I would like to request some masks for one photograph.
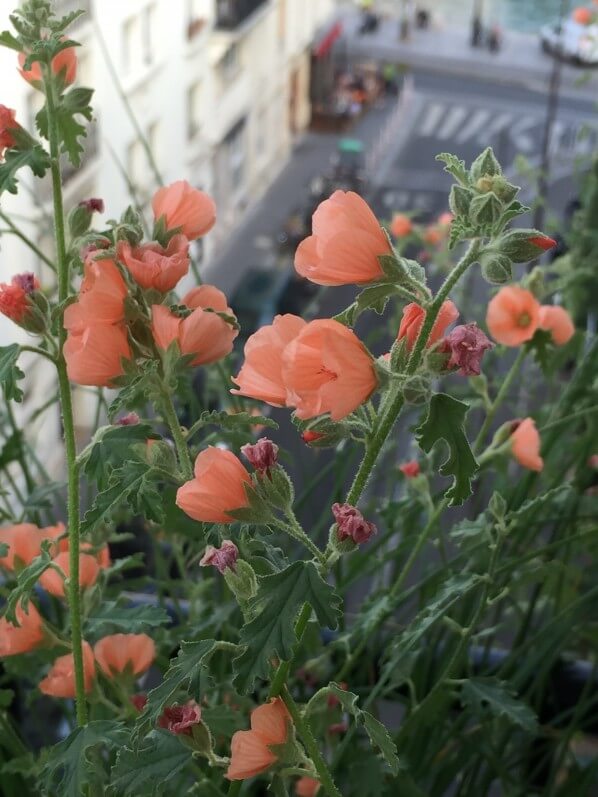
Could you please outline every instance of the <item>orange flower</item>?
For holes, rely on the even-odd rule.
[[[408,236],[413,231],[413,223],[409,217],[400,213],[395,213],[391,221],[390,228],[391,234],[396,238],[400,238]]]
[[[155,194],[152,200],[152,207],[156,223],[164,216],[167,230],[179,229],[188,240],[194,240],[204,235],[214,226],[216,219],[216,207],[212,198],[205,193],[194,188],[187,181],[181,180],[159,189]]]
[[[0,529],[0,543],[6,543],[9,549],[7,556],[0,558],[0,567],[13,571],[18,567],[28,566],[35,558],[41,554],[41,543],[47,539],[56,539],[65,535],[65,527],[63,523],[41,529],[35,525],[26,523]],[[65,539],[56,544],[59,549],[64,549]]]
[[[80,288],[78,301],[68,306],[64,314],[64,325],[69,332],[82,333],[87,327],[97,324],[118,324],[124,320],[124,301],[128,292],[126,284],[117,266],[110,257],[101,257],[97,260],[92,256],[87,256],[84,267],[84,278]]]
[[[227,512],[248,506],[248,501],[244,486],[251,483],[250,475],[240,461],[232,452],[214,447],[208,447],[197,456],[194,468],[194,478],[180,487],[177,492],[176,503],[185,513],[195,520],[214,523],[227,523],[235,521]]]
[[[165,293],[173,289],[188,272],[190,262],[189,255],[188,239],[183,235],[177,234],[170,239],[166,248],[155,242],[148,243],[133,247],[126,241],[120,241],[117,248],[118,259],[128,268],[136,282],[143,288],[147,289],[152,288],[160,292]]]
[[[194,310],[185,318],[180,318],[163,305],[152,305],[152,331],[157,346],[165,351],[171,343],[177,339],[182,355],[194,355],[190,365],[201,365],[213,363],[228,355],[232,350],[234,341],[239,331],[212,310],[225,313],[234,317],[232,310],[228,307],[225,295],[214,286],[203,285],[189,292],[180,303]]]
[[[71,331],[64,346],[63,351],[67,364],[67,372],[70,380],[80,385],[101,386],[110,386],[114,379],[124,374],[123,360],[129,360],[132,356],[126,332],[120,325],[95,324],[80,331]]]
[[[332,420],[339,420],[350,414],[372,394],[378,383],[372,357],[358,338],[352,331],[337,321],[325,319],[310,321],[285,350],[283,356],[283,381],[287,391],[287,405],[296,407],[296,416],[304,420],[329,412]]]
[[[43,641],[44,636],[42,619],[33,602],[29,603],[26,611],[19,602],[16,611],[16,617],[20,625],[16,626],[12,624],[4,617],[0,619],[0,658],[29,652],[39,646]]]
[[[52,72],[57,76],[61,75],[65,85],[70,85],[75,81],[77,69],[77,56],[75,47],[68,47],[58,53],[53,59],[51,63]],[[29,70],[25,70],[22,68],[26,60],[26,53],[19,53],[18,59],[21,69],[19,70],[22,77],[28,82],[34,85],[42,82],[42,71],[40,62],[34,61]]]
[[[319,791],[320,787],[320,781],[303,775],[297,782],[295,786],[295,794],[299,797],[315,797]]]
[[[540,328],[550,332],[554,343],[559,346],[567,343],[575,333],[575,327],[570,315],[564,308],[554,305],[542,305],[539,310],[538,323]]]
[[[22,324],[29,309],[28,293],[19,285],[13,282],[10,284],[0,283],[0,312],[11,320],[18,324]]]
[[[383,278],[384,273],[377,259],[379,255],[391,254],[391,248],[384,232],[366,202],[356,193],[336,190],[331,197],[320,204],[314,213],[312,222],[313,234],[299,244],[295,257],[295,268],[300,275],[317,284],[331,286],[350,284],[364,284]]]
[[[64,698],[75,698],[75,683],[73,653],[56,658],[46,677],[39,683],[39,688],[42,693],[50,696]],[[83,641],[83,658],[84,686],[86,694],[91,691],[95,676],[94,657],[90,644]]]
[[[406,338],[408,351],[413,348],[417,340],[427,312],[418,303],[410,303],[404,307],[397,338],[399,340]],[[447,300],[442,305],[433,326],[426,345],[430,347],[442,337],[448,326],[458,318],[459,312],[452,301]]]
[[[226,776],[229,780],[241,780],[252,777],[265,771],[277,761],[277,757],[271,748],[283,744],[287,741],[291,719],[285,706],[280,698],[276,698],[252,711],[250,720],[251,730],[234,732],[231,742],[231,761]]]
[[[145,672],[152,664],[156,655],[155,645],[152,639],[145,634],[124,634],[120,633],[107,636],[98,641],[94,647],[94,655],[99,666],[108,677],[113,677],[128,670],[135,675],[139,675]]]
[[[579,7],[573,10],[572,16],[573,20],[577,23],[581,25],[589,25],[592,21],[592,12],[589,8],[585,7]]]
[[[531,292],[518,286],[506,286],[498,291],[488,304],[486,322],[491,335],[500,343],[509,346],[517,346],[531,339],[538,328],[540,307],[539,303]]]
[[[306,321],[292,314],[276,315],[272,324],[263,327],[248,338],[244,349],[245,361],[238,375],[233,380],[240,388],[231,390],[231,393],[251,397],[275,406],[285,406],[287,393],[282,376],[283,353],[288,344],[306,327]]]
[[[52,567],[45,570],[39,578],[40,585],[48,592],[57,597],[65,597],[65,580],[70,574],[69,551],[63,551],[53,558],[53,562],[62,570],[62,574]],[[91,587],[96,583],[100,570],[100,566],[95,556],[83,552],[79,557],[79,582],[82,589]]]
[[[16,114],[15,110],[11,109],[4,105],[0,104],[0,160],[3,159],[5,149],[15,146],[15,140],[12,131],[21,127],[16,121]]]
[[[527,418],[520,422],[511,436],[511,441],[512,453],[514,457],[523,467],[536,471],[542,471],[544,463],[540,455],[541,440],[534,421],[532,418]]]

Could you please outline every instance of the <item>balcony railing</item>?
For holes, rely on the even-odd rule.
[[[269,0],[216,0],[216,27],[221,30],[233,31],[239,27],[253,14],[268,3]]]

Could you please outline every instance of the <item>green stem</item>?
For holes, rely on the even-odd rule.
[[[318,773],[318,778],[325,793],[332,797],[342,797],[342,796],[335,784],[328,767],[319,750],[318,745],[313,735],[307,719],[301,715],[298,707],[286,686],[284,686],[281,694],[284,702],[293,720],[295,726]]]
[[[243,780],[235,780],[231,782],[228,791],[228,797],[237,797],[241,790],[243,784]]]
[[[294,539],[298,541],[308,549],[321,565],[326,566],[327,563],[323,553],[313,541],[308,536],[292,513],[288,513],[287,518],[288,522],[277,520],[274,521],[273,525],[282,530]]]
[[[165,420],[169,426],[177,452],[179,463],[184,475],[185,479],[189,480],[193,478],[193,466],[189,452],[172,399],[167,389],[163,385],[162,394],[162,408]]]
[[[498,410],[507,396],[513,382],[527,354],[527,347],[522,346],[519,351],[517,356],[510,369],[503,381],[494,401],[488,411],[484,421],[473,446],[473,453],[478,454]]]
[[[87,722],[82,644],[79,574],[80,524],[79,510],[79,483],[76,460],[76,443],[71,393],[63,351],[66,334],[61,318],[58,334],[58,355],[56,363],[63,428],[64,432],[67,473],[67,512],[69,543],[69,584],[68,588],[71,636],[74,667],[77,723],[81,726]],[[43,65],[44,81],[47,106],[48,130],[53,196],[54,224],[58,275],[58,302],[63,305],[69,294],[69,264],[66,247],[64,212],[60,163],[60,145],[57,121],[53,78],[48,65]]]

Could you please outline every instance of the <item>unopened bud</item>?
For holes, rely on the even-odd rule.
[[[262,438],[254,444],[247,444],[241,447],[241,451],[246,458],[254,468],[262,474],[266,473],[269,474],[270,469],[275,466],[277,462],[279,447],[267,438]]]
[[[470,179],[475,183],[481,178],[487,176],[491,177],[502,174],[502,170],[500,164],[496,158],[491,147],[487,147],[473,162],[470,169]]]
[[[332,512],[337,523],[339,540],[351,539],[354,543],[359,544],[367,542],[372,535],[376,533],[376,528],[374,524],[366,520],[358,509],[348,504],[343,504],[335,503],[332,507]]]
[[[556,241],[540,232],[532,229],[526,229],[524,230],[511,230],[499,238],[492,246],[493,250],[507,256],[511,260],[516,263],[527,262],[536,258],[545,252],[556,246]]]
[[[220,549],[211,545],[207,546],[203,556],[199,563],[201,567],[213,566],[223,575],[228,568],[235,573],[239,552],[237,547],[231,540],[223,540]]]
[[[449,196],[449,206],[455,217],[461,216],[468,217],[471,203],[474,195],[472,191],[465,187],[456,184],[452,186]]]
[[[499,285],[511,282],[513,277],[512,268],[512,262],[508,256],[492,251],[485,251],[480,258],[482,275],[487,282],[494,285]]]
[[[250,564],[244,560],[239,559],[236,563],[234,572],[231,568],[226,568],[223,574],[227,584],[241,605],[252,599],[257,593],[258,586],[255,572]]]
[[[491,192],[483,194],[479,194],[472,199],[469,210],[469,218],[473,224],[485,226],[495,224],[500,218],[503,211],[502,204],[494,192]]]

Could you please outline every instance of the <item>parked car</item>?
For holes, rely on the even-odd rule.
[[[544,26],[540,32],[541,45],[543,50],[552,55],[581,66],[598,66],[598,24],[582,25],[570,19],[562,24],[558,23]]]

